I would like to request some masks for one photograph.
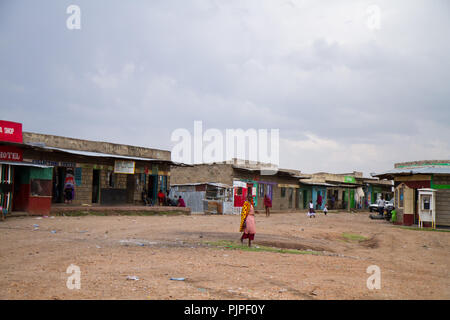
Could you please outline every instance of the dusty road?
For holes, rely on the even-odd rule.
[[[219,216],[113,216],[59,217],[38,219],[34,217],[10,218],[0,224],[0,299],[263,299],[450,299],[450,232],[432,232],[400,229],[385,222],[368,220],[368,213],[343,213],[318,214],[316,219],[307,218],[304,213],[273,214],[267,219],[264,214],[256,215],[257,234],[254,242],[255,252],[233,248],[239,245],[238,216],[231,215]],[[378,265],[381,271],[381,290],[368,290],[366,283],[369,275],[366,271],[369,265]],[[65,283],[70,275],[65,272],[70,264],[78,266],[81,272],[81,288],[70,290]],[[304,254],[284,253],[265,251],[264,247],[300,249]],[[173,281],[171,277],[183,277],[185,281]],[[139,280],[126,280],[127,276],[137,276]],[[34,223],[40,226],[35,231]]]

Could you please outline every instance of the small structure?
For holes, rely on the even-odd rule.
[[[395,206],[397,213],[397,223],[405,225],[411,225],[426,222],[420,218],[420,213],[422,206],[427,207],[429,204],[434,216],[434,225],[446,226],[450,226],[450,160],[425,160],[421,161],[398,163],[394,164],[394,169],[384,172],[372,175],[381,179],[385,178],[394,180],[395,194]],[[432,197],[433,201],[423,203],[419,198],[419,193],[421,189],[427,195],[426,190],[434,190]],[[428,211],[430,209],[422,209]]]
[[[228,214],[233,214],[233,187],[225,184],[208,182],[209,183],[196,183],[176,184],[172,184],[170,190],[169,197],[177,200],[181,195],[185,202],[186,207],[190,208],[192,213]]]
[[[428,188],[418,189],[419,205],[419,228],[423,228],[423,222],[431,222],[431,226],[434,230],[436,227],[436,200],[435,202],[436,194],[436,190]]]

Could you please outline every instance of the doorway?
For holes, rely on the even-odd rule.
[[[134,174],[128,174],[127,177],[127,203],[131,203],[130,204],[134,203],[134,199],[135,183],[135,178]]]
[[[64,201],[64,182],[66,174],[66,168],[64,167],[54,167],[52,186],[53,186],[53,191],[52,202],[55,203],[63,203]]]
[[[158,182],[157,177],[157,175],[149,175],[148,184],[148,196],[152,201],[153,204],[155,204],[157,199],[157,191],[158,193],[157,186]]]
[[[92,203],[99,203],[100,193],[100,171],[99,169],[95,169],[93,170],[92,189]]]

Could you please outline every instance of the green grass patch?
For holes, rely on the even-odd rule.
[[[398,228],[410,230],[421,231],[427,231],[444,232],[450,232],[450,230],[442,229],[423,228],[422,228],[407,226],[395,226]]]
[[[245,243],[244,245],[238,244],[230,241],[222,240],[213,242],[205,242],[207,245],[231,250],[239,250],[253,252],[271,252],[276,253],[299,254],[303,254],[322,255],[322,253],[318,251],[299,250],[293,249],[284,249],[266,246],[254,245],[253,243],[252,247],[248,247]]]
[[[185,215],[189,213],[181,211],[105,211],[83,210],[76,210],[74,211],[65,211],[53,212],[50,214],[57,216],[159,216],[180,215]]]
[[[358,242],[367,240],[368,238],[364,236],[358,234],[346,233],[344,232],[342,235],[345,240],[352,241],[358,241]]]

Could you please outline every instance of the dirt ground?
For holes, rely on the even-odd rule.
[[[315,220],[298,213],[273,214],[268,218],[263,214],[256,215],[257,234],[253,246],[297,249],[316,254],[300,254],[259,251],[252,252],[220,245],[224,240],[232,241],[234,246],[240,245],[238,227],[240,218],[236,215],[123,216],[45,217],[11,217],[0,223],[0,299],[148,299],[152,300],[183,299],[382,299],[450,299],[450,232],[438,232],[406,230],[382,221],[368,219],[368,213],[329,213],[326,217],[320,212]],[[375,264],[381,269],[381,289],[368,290],[366,282],[370,275],[366,268]],[[67,280],[70,275],[65,271],[72,263],[80,268],[81,289],[67,289]],[[126,276],[136,276],[139,280],[128,280]],[[186,279],[183,281],[169,280],[173,277]],[[356,234],[365,237],[357,239]]]

